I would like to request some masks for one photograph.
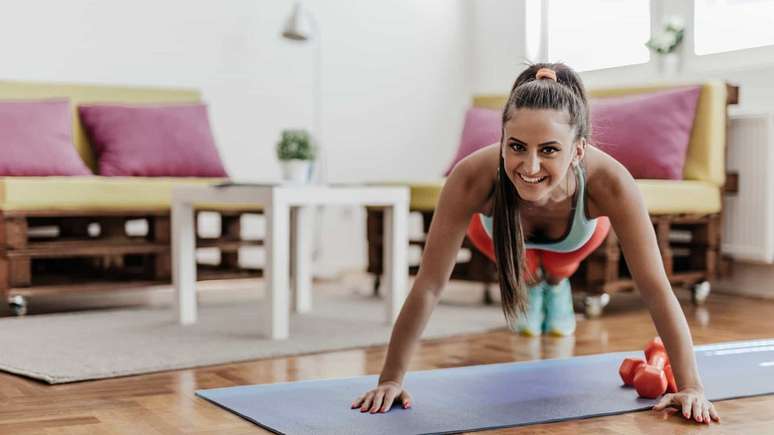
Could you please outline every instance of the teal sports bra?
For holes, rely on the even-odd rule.
[[[578,187],[575,197],[575,202],[573,219],[569,231],[564,237],[557,241],[535,242],[529,240],[525,240],[525,245],[527,249],[535,249],[563,253],[572,252],[577,250],[584,246],[592,237],[596,228],[597,219],[587,219],[585,211],[585,177],[584,170],[578,165],[573,165]],[[493,218],[479,213],[482,224],[487,232],[491,237],[493,233]]]

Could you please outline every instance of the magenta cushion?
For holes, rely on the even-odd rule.
[[[0,148],[2,155],[0,159],[0,176],[77,176],[92,175],[79,155],[72,142],[72,117],[68,100],[63,99],[31,101],[16,100],[12,101],[0,101]]]
[[[461,160],[470,154],[479,149],[500,141],[501,135],[502,120],[500,111],[474,107],[467,110],[461,140],[456,154],[451,164],[443,175],[448,176],[455,165]]]
[[[625,166],[635,178],[680,180],[683,176],[683,170],[700,91],[699,86],[629,96],[595,99],[591,100],[592,143],[609,154]]]
[[[101,104],[79,106],[79,113],[99,162],[99,174],[105,176],[148,176],[193,177],[227,177],[211,132],[206,105],[194,104],[166,105],[123,105]]]

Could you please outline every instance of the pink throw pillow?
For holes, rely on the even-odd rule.
[[[0,151],[3,155],[0,159],[0,176],[83,176],[92,174],[80,157],[72,142],[72,117],[68,100],[63,99],[31,101],[20,100],[0,101]]]
[[[502,118],[501,112],[494,110],[474,107],[467,110],[462,135],[461,141],[456,154],[451,164],[443,175],[448,176],[451,171],[458,162],[470,154],[482,148],[495,143],[499,143],[501,138]]]
[[[203,103],[173,105],[126,105],[104,104],[84,105],[79,107],[79,113],[98,159],[100,176],[113,176],[227,177],[213,138],[208,119],[207,108]]]
[[[627,168],[634,178],[647,179],[666,179],[679,180],[683,178],[683,170],[700,91],[699,86],[629,96],[595,99],[591,100],[592,143],[612,156]]]

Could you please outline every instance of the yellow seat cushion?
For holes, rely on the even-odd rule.
[[[91,211],[169,210],[170,206],[172,189],[177,186],[214,184],[224,180],[215,178],[120,177],[111,177],[92,176],[88,177],[0,177],[0,210],[7,211]],[[253,204],[244,204],[221,206],[214,204],[200,204],[198,208],[208,208],[226,210],[261,210],[260,206]]]
[[[392,181],[373,183],[373,185],[384,186],[407,186],[410,190],[410,203],[409,207],[411,211],[434,211],[443,186],[446,179],[440,179],[436,181],[418,182],[410,182]]]
[[[640,179],[636,182],[642,194],[647,208],[650,214],[693,213],[714,213],[721,211],[721,192],[719,188],[708,182],[689,180],[676,181],[672,180],[660,180]],[[411,211],[434,211],[445,180],[434,182],[406,183],[390,183],[394,185],[406,185],[410,187],[411,196],[410,207]]]
[[[679,181],[667,180],[638,179],[636,182],[642,193],[648,212],[652,214],[695,213],[700,214],[721,212],[721,189],[709,182],[703,181],[685,180]]]

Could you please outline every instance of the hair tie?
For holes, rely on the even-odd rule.
[[[556,73],[555,71],[549,68],[541,68],[536,72],[535,76],[536,80],[547,78],[557,82],[557,78]]]

